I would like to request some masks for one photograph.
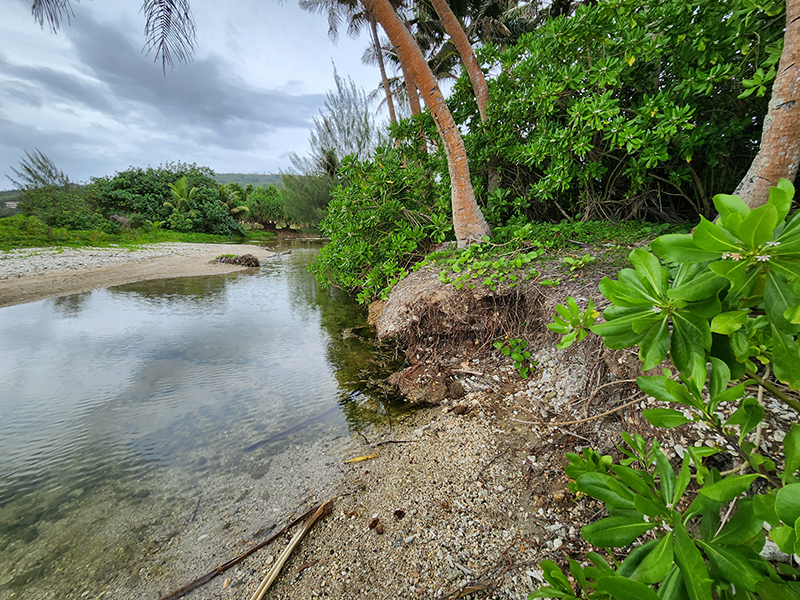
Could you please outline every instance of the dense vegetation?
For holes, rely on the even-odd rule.
[[[781,51],[784,18],[780,5],[763,7],[740,1],[694,0],[690,8],[681,0],[618,0],[582,7],[573,14],[552,18],[505,49],[486,43],[480,50],[485,70],[498,73],[489,79],[488,120],[481,123],[469,78],[462,74],[447,105],[463,129],[477,196],[491,228],[520,228],[534,222],[636,219],[649,222],[693,223],[699,215],[713,217],[712,196],[733,190],[753,160],[767,107],[768,87]],[[342,165],[342,183],[321,228],[332,240],[316,267],[319,278],[357,293],[363,302],[385,295],[390,285],[437,242],[451,239],[449,174],[443,146],[435,143],[437,131],[429,114],[423,113],[392,126],[396,149],[380,149],[373,158]]]

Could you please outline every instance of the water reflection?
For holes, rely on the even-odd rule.
[[[343,295],[318,290],[306,268],[317,250],[295,242],[291,254],[278,256],[257,270],[225,276],[149,281],[52,300],[0,309],[0,485],[0,564],[15,576],[5,583],[19,593],[46,580],[71,560],[86,562],[81,549],[92,536],[100,547],[107,547],[111,533],[96,514],[103,501],[131,522],[154,523],[151,513],[137,513],[141,493],[154,498],[147,510],[172,514],[177,506],[183,511],[197,503],[198,486],[216,478],[246,476],[249,482],[264,476],[274,459],[310,440],[330,439],[386,417],[393,410],[392,399],[376,381],[396,367],[384,350],[376,348],[363,311]],[[118,523],[113,544],[134,555],[143,551]],[[64,534],[54,555],[40,533],[48,522]],[[81,523],[92,522],[91,533]],[[6,585],[0,576],[0,596]]]

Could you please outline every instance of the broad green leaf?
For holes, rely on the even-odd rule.
[[[736,231],[737,227],[748,214],[751,210],[740,197],[732,195],[720,194],[713,197],[713,202],[720,215],[720,221],[723,226],[730,231]]]
[[[742,250],[740,245],[731,234],[721,227],[709,221],[701,216],[701,222],[696,228],[693,235],[693,239],[696,245],[702,249],[718,252],[723,252],[738,253]]]
[[[711,320],[711,332],[727,335],[741,328],[747,320],[749,311],[745,310],[739,310],[720,313]]]
[[[764,291],[764,307],[767,315],[774,324],[782,330],[786,332],[796,333],[800,332],[800,325],[792,323],[783,315],[788,312],[791,317],[794,313],[800,314],[800,298],[793,291],[787,280],[780,274],[770,271],[766,275],[766,285]]]
[[[695,545],[694,541],[689,536],[679,520],[675,525],[675,538],[674,557],[679,566],[690,600],[712,600],[711,589],[712,582],[708,575],[706,565],[700,552]]]
[[[748,475],[735,475],[729,476],[718,482],[701,488],[700,494],[719,502],[727,502],[740,495],[749,488],[753,481],[759,477],[758,473]]]
[[[646,290],[640,286],[634,286],[627,282],[623,282],[619,280],[614,280],[606,277],[599,283],[599,289],[604,296],[616,305],[624,307],[644,306],[646,305],[651,306],[658,303],[658,298],[648,294]],[[631,270],[627,269],[620,272],[620,278],[625,271],[636,273]]]
[[[692,236],[684,234],[668,234],[655,239],[651,244],[652,250],[665,261],[675,263],[693,263],[704,262],[712,260],[717,260],[721,257],[722,251],[701,249],[693,241]]]
[[[634,509],[635,507],[633,500],[634,494],[625,488],[622,488],[620,484],[610,476],[602,473],[590,472],[582,475],[576,479],[576,483],[579,489],[585,493],[599,500],[601,500],[611,507],[616,507],[626,509]]]
[[[657,594],[649,587],[642,583],[621,577],[611,577],[602,577],[597,583],[597,589],[605,592],[611,595],[614,600],[658,600]]]
[[[769,537],[776,543],[781,551],[788,553],[794,553],[794,550],[797,540],[796,532],[794,527],[789,525],[783,525],[778,527],[774,527],[769,533]]]
[[[675,300],[696,301],[712,298],[716,298],[720,291],[724,289],[729,285],[729,281],[725,278],[719,276],[709,269],[704,269],[695,276],[681,283],[680,285],[676,284],[667,292],[668,297]]]
[[[717,535],[711,541],[715,544],[733,546],[743,544],[758,534],[763,531],[763,520],[755,515],[753,502],[752,499],[744,499],[737,502],[736,508],[736,512],[733,516]]]
[[[763,245],[764,243],[773,239],[773,232],[778,223],[778,214],[775,206],[767,204],[750,211],[737,228],[736,233],[740,240],[742,240],[749,249],[755,250]]]
[[[632,489],[652,499],[656,498],[649,486],[653,483],[652,477],[647,473],[643,471],[639,471],[626,466],[617,464],[612,466],[611,469],[623,483]]]
[[[741,444],[745,436],[757,426],[763,418],[764,414],[764,409],[755,398],[746,398],[740,403],[739,407],[728,419],[725,424],[726,426],[731,425],[740,425],[739,444]]]
[[[732,260],[724,260],[716,262],[710,264],[709,267],[714,273],[721,277],[728,279],[731,283],[732,290],[737,290],[743,287],[746,279],[746,273],[748,266],[746,261],[740,260],[736,261]]]
[[[785,457],[785,461],[784,484],[787,477],[795,474],[800,467],[800,424],[793,423],[788,433],[784,438],[783,442]]]
[[[654,550],[655,546],[659,543],[659,539],[652,539],[633,549],[623,561],[617,570],[617,574],[623,577],[632,578],[633,573],[638,569],[644,559]]]
[[[668,319],[665,317],[658,322],[652,324],[644,333],[644,335],[639,342],[640,353],[639,354],[643,364],[641,368],[645,371],[653,368],[662,362],[668,353],[670,346],[670,335]]]
[[[691,458],[690,454],[688,452],[684,452],[684,454],[681,469],[676,480],[675,488],[672,503],[673,507],[677,505],[681,499],[686,489],[691,478],[690,468]]]
[[[643,416],[654,426],[670,429],[693,421],[687,418],[682,412],[672,409],[647,409],[642,411]]]
[[[792,389],[796,389],[800,388],[800,353],[796,341],[790,336],[781,331],[772,324],[770,324],[773,336],[773,366],[775,375],[778,380],[788,384]]]
[[[655,524],[632,518],[624,517],[608,517],[581,528],[581,535],[590,543],[600,548],[623,547],[631,543],[644,533],[653,528]]]
[[[668,574],[673,564],[673,535],[670,532],[658,541],[657,545],[644,559],[632,575],[631,579],[647,584],[658,583]]]
[[[688,595],[684,584],[682,575],[678,566],[673,563],[670,570],[667,575],[661,583],[658,590],[658,595],[661,600],[684,600]]]
[[[711,398],[713,399],[721,394],[725,391],[730,380],[730,370],[724,362],[716,358],[710,358],[711,368],[711,375],[709,383],[709,393]]]
[[[650,253],[638,248],[632,251],[629,255],[629,260],[634,266],[641,280],[654,297],[658,297],[663,293],[664,281],[662,272],[662,268],[657,258]]]
[[[800,516],[800,483],[793,483],[781,488],[776,495],[775,506],[776,513],[783,523],[794,526],[795,523]]]
[[[762,579],[762,575],[758,572],[744,556],[732,549],[698,540],[700,545],[713,568],[725,579],[739,588],[754,592],[756,583]]]
[[[637,510],[648,517],[669,516],[670,512],[666,507],[663,502],[656,502],[641,495],[636,494],[634,501]]]
[[[767,494],[760,494],[753,497],[753,506],[754,514],[759,518],[769,523],[773,528],[778,526],[780,521],[775,510],[775,504],[777,492],[774,490]]]
[[[711,334],[708,322],[703,320],[698,328],[698,321],[690,320],[685,314],[677,315],[673,315],[673,330],[671,340],[670,356],[675,366],[691,380],[697,388],[701,388],[707,377],[706,368],[706,359],[704,348],[710,350],[711,344]]]
[[[791,207],[793,197],[795,192],[794,187],[790,181],[782,178],[778,181],[777,185],[769,189],[768,204],[775,207],[779,223],[784,221]]]
[[[657,467],[657,472],[660,476],[661,498],[666,503],[671,503],[673,497],[676,479],[675,473],[669,461],[662,451],[658,448],[654,448],[653,453],[656,459]]]

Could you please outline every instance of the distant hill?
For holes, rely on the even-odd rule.
[[[226,184],[233,182],[238,183],[244,187],[250,184],[256,187],[265,186],[271,184],[282,188],[281,174],[264,174],[228,173],[217,173],[214,177],[219,183]]]

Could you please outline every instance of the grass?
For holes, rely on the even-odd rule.
[[[5,252],[19,248],[42,247],[106,247],[113,246],[130,247],[163,242],[208,243],[240,243],[252,241],[271,241],[277,239],[274,233],[260,231],[249,231],[245,237],[222,236],[199,233],[182,233],[166,229],[152,229],[148,231],[141,229],[125,230],[118,234],[111,234],[100,231],[74,231],[61,228],[51,228],[45,225],[36,217],[17,216],[0,219],[0,250]]]

